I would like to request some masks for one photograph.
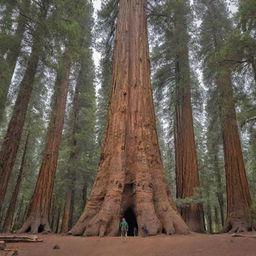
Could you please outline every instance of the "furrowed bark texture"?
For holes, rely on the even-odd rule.
[[[18,94],[13,111],[11,119],[8,126],[7,132],[4,139],[1,149],[0,156],[0,211],[1,211],[9,180],[16,157],[21,138],[22,133],[26,117],[27,110],[33,87],[33,83],[37,68],[42,48],[40,40],[43,36],[43,32],[38,24],[38,26],[34,33],[34,37],[32,49],[25,74],[20,84]],[[41,18],[45,20],[47,13],[47,7],[43,4],[41,14]]]
[[[235,107],[233,93],[231,78],[231,74],[228,67],[223,66],[219,71],[217,77],[217,84],[219,92],[220,113],[221,117],[224,153],[226,177],[227,201],[227,217],[224,229],[224,231],[237,232],[247,231],[251,228],[250,217],[251,198],[247,179],[245,169],[240,139],[236,117]]]
[[[73,210],[74,196],[74,188],[75,182],[72,180],[71,179],[70,185],[73,185],[73,187],[70,186],[68,189],[66,196],[65,204],[64,209],[63,217],[62,218],[61,233],[65,233],[69,231],[71,227],[71,223],[73,214]]]
[[[190,71],[188,51],[188,36],[186,20],[186,9],[185,2],[180,3],[176,2],[175,7],[174,23],[176,40],[176,67],[175,71],[176,75],[176,102],[175,109],[176,113],[175,126],[175,147],[176,169],[176,180],[177,198],[182,198],[192,197],[196,189],[200,186],[198,165],[194,134],[191,99],[191,86]],[[180,208],[180,212],[183,218],[191,230],[195,232],[205,232],[202,205],[198,203],[193,203],[186,207]]]
[[[64,123],[65,109],[67,97],[70,71],[71,65],[71,59],[70,54],[66,52],[62,61],[61,67],[57,75],[55,86],[56,86],[55,93],[55,100],[51,115],[50,123],[49,124],[45,148],[41,166],[34,193],[32,199],[27,219],[20,230],[18,231],[19,233],[32,231],[30,232],[35,233],[46,231],[50,231],[49,218],[53,189],[57,166],[58,154],[62,136],[62,132]]]
[[[235,105],[233,91],[230,68],[227,64],[216,62],[216,82],[218,93],[219,112],[221,123],[225,166],[227,198],[227,214],[225,224],[223,230],[225,232],[239,232],[251,229],[250,211],[251,199],[245,168],[242,151],[236,115]],[[212,21],[211,24],[211,35],[216,53],[218,52],[224,41],[225,35],[225,29],[215,24],[219,16],[219,12],[218,7],[215,2],[211,1],[206,5],[208,14]]]
[[[138,226],[139,234],[143,234],[143,228],[147,228],[149,235],[154,235],[164,232],[168,234],[188,232],[188,228],[176,210],[166,182],[158,143],[152,94],[150,83],[150,66],[147,37],[146,16],[145,12],[146,0],[120,0],[115,44],[112,85],[108,117],[108,124],[97,176],[92,191],[91,196],[82,215],[70,232],[74,235],[103,236],[114,236],[118,234],[120,219],[129,208],[133,210]]]

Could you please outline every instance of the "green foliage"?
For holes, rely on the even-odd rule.
[[[195,204],[199,203],[201,204],[206,202],[206,198],[204,196],[203,198],[202,188],[199,187],[194,190],[193,196],[182,199],[179,198],[175,200],[177,207],[182,208],[186,208],[190,206],[191,204]]]
[[[246,1],[241,1],[239,8],[238,17],[239,22],[241,27],[242,27],[242,30],[251,31],[256,29],[256,19],[255,15],[256,11],[256,4],[254,0],[248,0]]]

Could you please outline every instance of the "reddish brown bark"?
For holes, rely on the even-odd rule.
[[[61,232],[64,233],[68,232],[70,230],[71,226],[71,222],[73,214],[73,210],[74,194],[74,189],[69,189],[67,192],[66,197],[64,211],[62,219]],[[74,185],[73,182],[72,185]]]
[[[12,227],[13,219],[15,211],[16,205],[17,200],[23,175],[25,168],[26,164],[26,160],[27,150],[29,138],[29,134],[28,133],[26,140],[22,158],[21,164],[15,187],[11,197],[11,199],[6,215],[5,222],[4,220],[3,232],[5,232],[7,233],[11,231]]]
[[[4,139],[1,150],[0,155],[0,212],[2,207],[9,180],[15,160],[18,149],[20,142],[23,129],[25,121],[27,110],[33,87],[33,83],[37,68],[40,56],[42,46],[40,40],[43,36],[43,32],[38,24],[38,26],[34,33],[34,39],[30,58],[29,59],[24,77],[20,84],[18,95],[16,100],[11,119],[8,126],[7,132]],[[45,5],[43,5],[41,13],[43,20],[47,14],[47,9]]]
[[[196,189],[200,186],[198,165],[194,134],[191,99],[191,84],[189,60],[188,41],[189,43],[186,20],[186,6],[185,2],[180,3],[176,2],[175,7],[174,24],[176,40],[176,67],[175,71],[176,75],[176,102],[175,109],[176,113],[175,126],[175,149],[176,171],[176,180],[177,198],[183,198],[192,197]],[[191,230],[195,232],[203,232],[204,230],[203,209],[201,204],[197,203],[193,203],[186,207],[180,208],[181,215]]]
[[[217,79],[216,81],[218,88],[221,120],[222,124],[222,130],[225,164],[226,178],[227,200],[227,217],[224,230],[234,232],[246,231],[251,228],[250,217],[251,198],[248,185],[245,169],[237,122],[235,108],[232,85],[231,78],[231,74],[229,68],[225,66],[220,66],[218,70]]]
[[[251,228],[250,217],[251,196],[249,190],[244,163],[240,139],[237,121],[236,114],[230,68],[227,64],[217,62],[215,63],[216,73],[216,82],[218,93],[219,113],[220,115],[224,155],[226,179],[227,201],[227,215],[223,231],[237,232],[249,230]],[[219,11],[213,0],[206,5],[208,14],[212,21],[210,28],[215,50],[215,52],[218,52],[224,41],[225,36],[224,33],[225,29],[216,25],[216,20],[218,19]]]
[[[69,76],[71,65],[71,59],[70,54],[66,51],[58,72],[55,85],[55,98],[54,105],[52,109],[50,123],[49,122],[47,137],[41,166],[34,193],[32,199],[27,219],[23,225],[19,232],[26,232],[30,231],[33,233],[44,231],[50,231],[49,218],[53,189],[57,166],[59,148],[62,136],[62,132],[64,123],[65,109],[67,97],[68,89]]]
[[[95,235],[104,236],[104,235],[113,236],[118,235],[120,218],[129,210],[134,213],[133,220],[137,222],[139,234],[143,234],[143,228],[147,228],[149,235],[154,235],[164,232],[168,234],[188,232],[188,228],[176,210],[165,179],[162,161],[160,155],[150,81],[150,67],[145,9],[147,0],[120,0],[114,53],[112,87],[108,116],[108,124],[97,176],[92,191],[91,196],[82,215],[70,232],[74,235],[80,235],[85,234],[89,236]]]
[[[68,232],[70,230],[73,213],[74,191],[75,193],[75,174],[73,168],[77,159],[76,156],[77,151],[76,148],[77,141],[76,140],[76,134],[75,136],[76,130],[75,128],[76,124],[76,120],[74,123],[72,135],[72,143],[73,149],[70,154],[69,159],[68,176],[67,183],[68,181],[66,196],[64,210],[62,219],[61,232],[64,233]],[[77,112],[75,111],[74,110],[74,115],[75,121],[77,116]],[[76,108],[73,109],[75,110]]]

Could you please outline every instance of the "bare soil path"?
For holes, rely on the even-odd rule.
[[[18,256],[256,256],[256,239],[247,237],[233,237],[229,234],[210,235],[200,234],[193,234],[185,236],[180,235],[166,236],[162,235],[160,236],[141,238],[143,237],[132,237],[122,238],[118,237],[112,238],[84,237],[65,236],[61,235],[47,234],[49,235],[39,235],[39,238],[43,239],[43,242],[39,243],[9,243],[7,247],[9,249],[18,249]],[[52,249],[57,245],[58,249]]]

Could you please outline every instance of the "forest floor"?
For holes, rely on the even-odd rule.
[[[37,243],[8,243],[7,249],[14,249],[18,250],[18,256],[256,256],[256,238],[246,237],[233,237],[229,234],[208,235],[204,234],[177,235],[169,236],[162,235],[153,237],[131,237],[123,238],[119,237],[111,238],[85,237],[78,237],[49,234],[47,235],[39,235],[38,237],[43,240],[43,242]],[[52,249],[57,245],[58,249]],[[5,255],[0,252],[0,256]],[[252,233],[248,233],[248,235],[252,235]]]

